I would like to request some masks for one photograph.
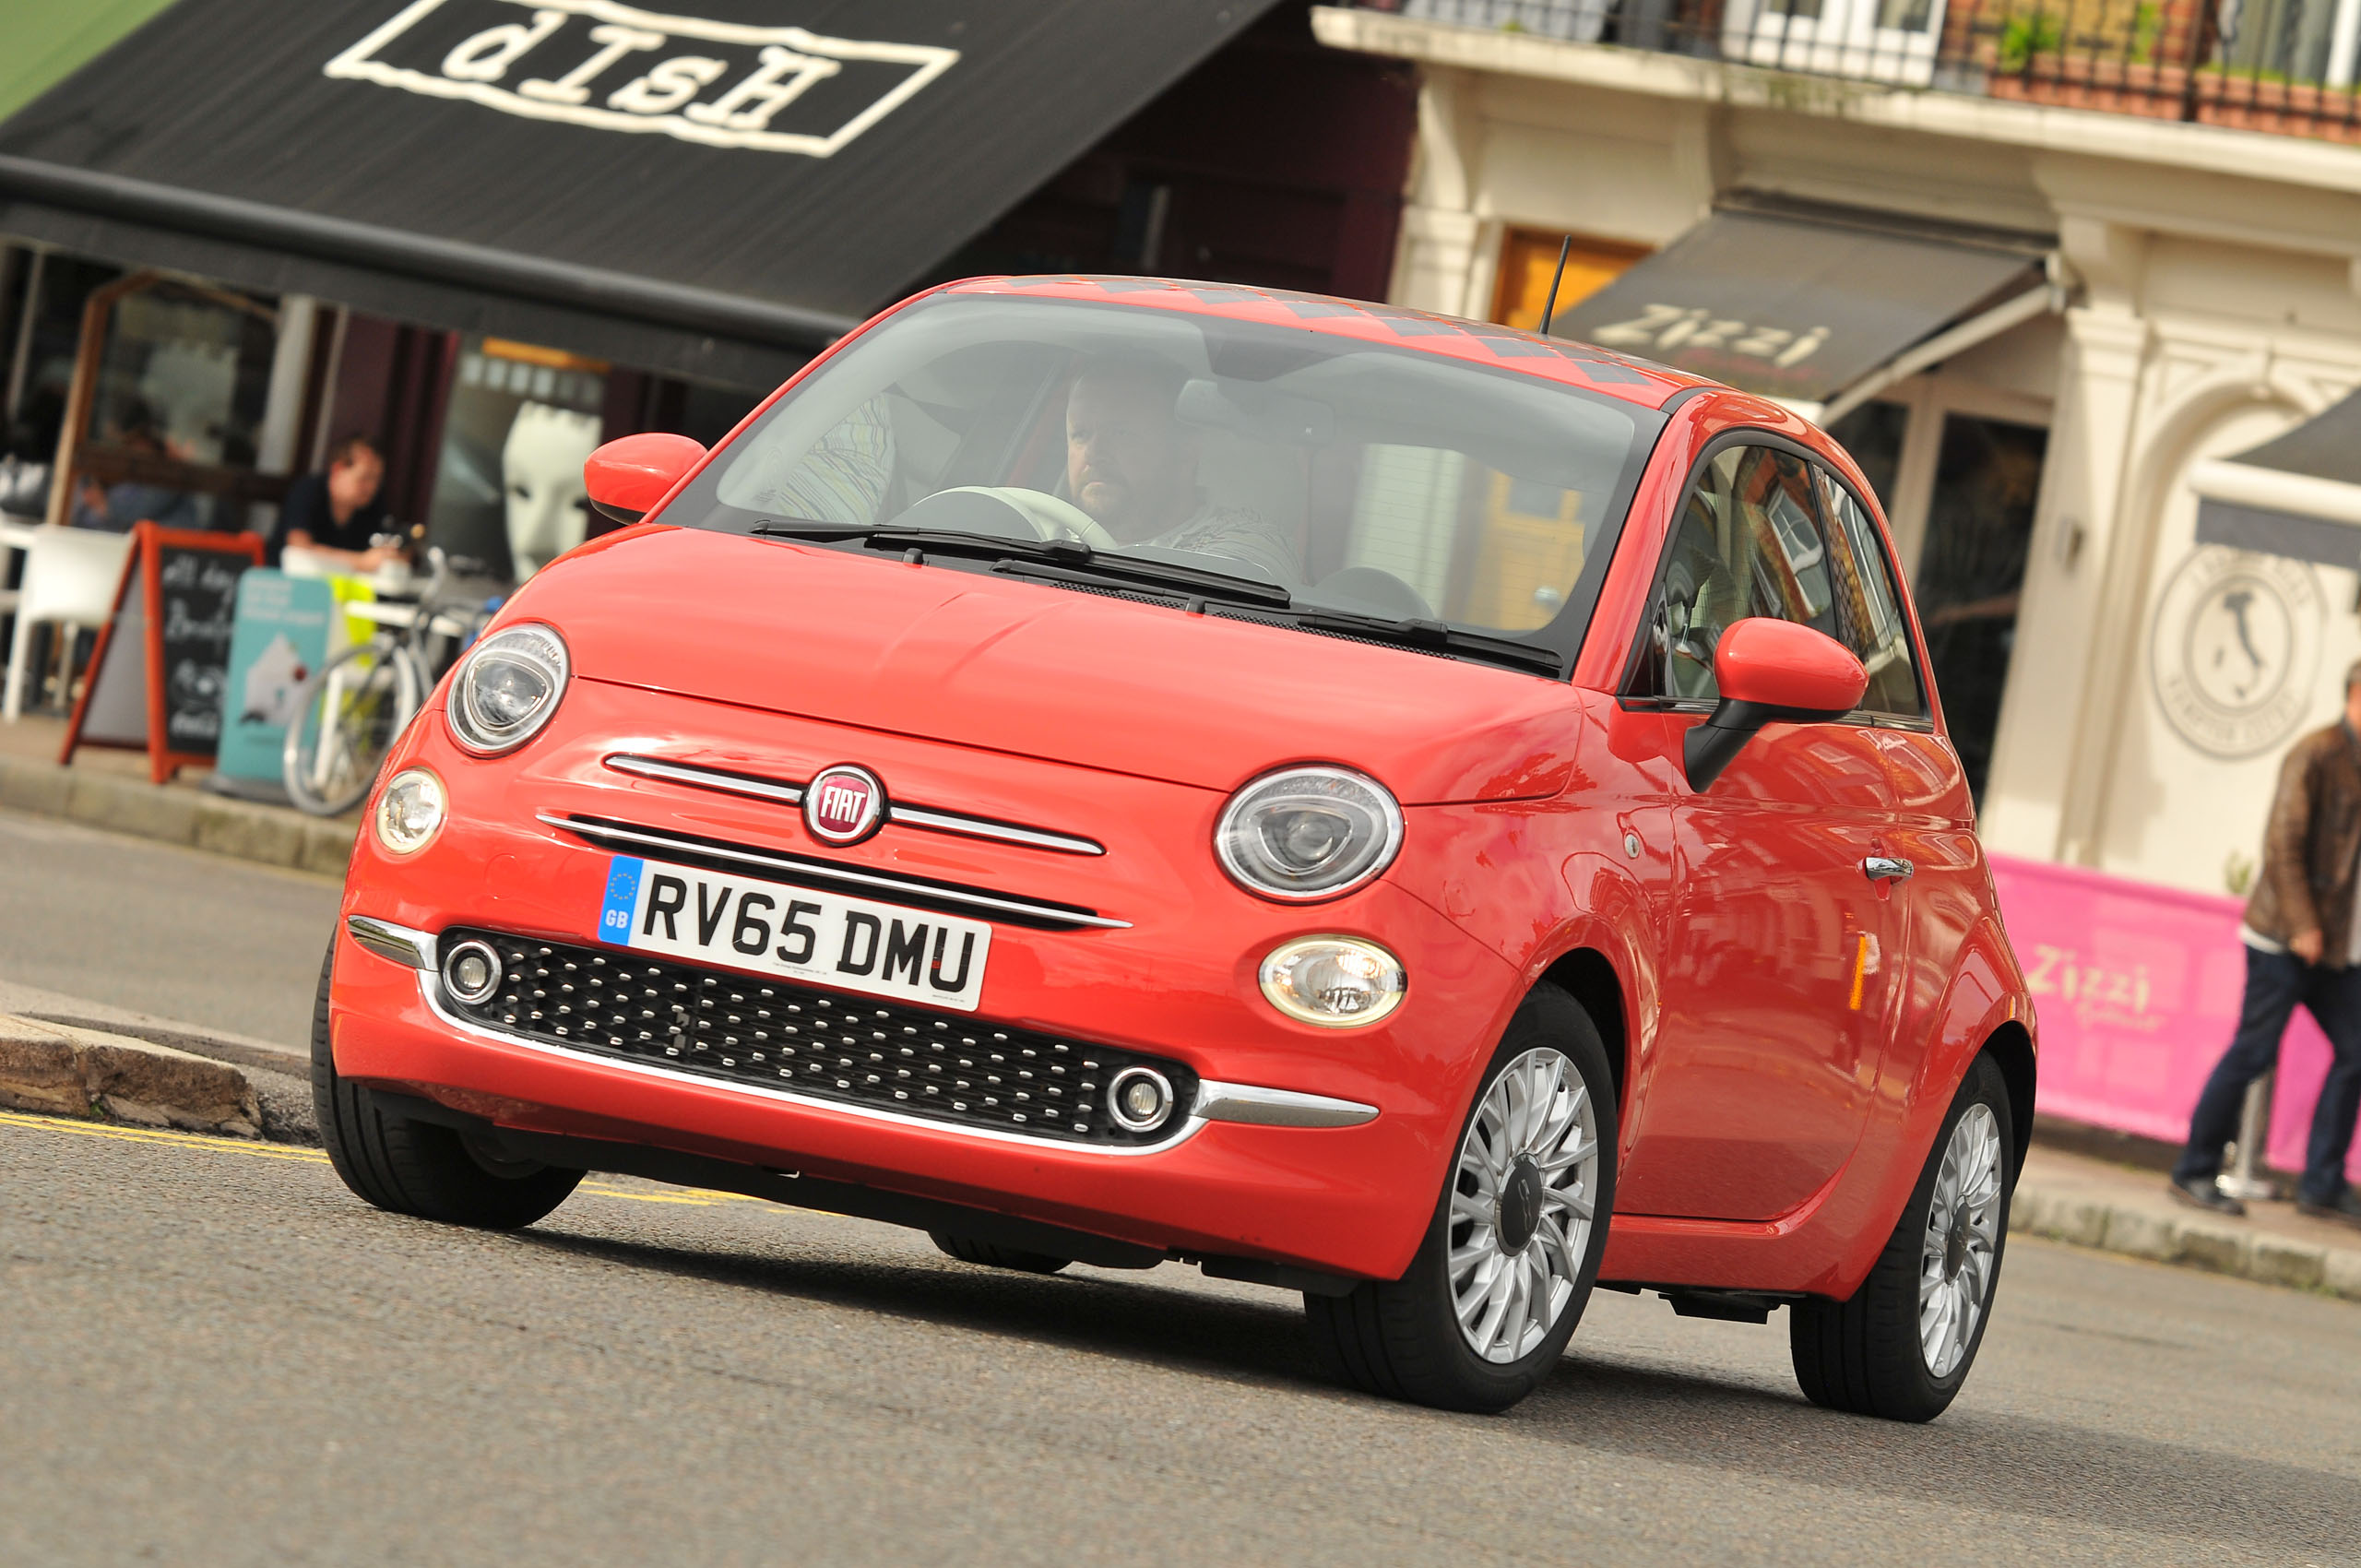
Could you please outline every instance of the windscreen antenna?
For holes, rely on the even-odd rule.
[[[1554,306],[1571,246],[1571,234],[1561,239],[1561,246],[1538,327],[1538,335],[1548,336],[1554,312]]]

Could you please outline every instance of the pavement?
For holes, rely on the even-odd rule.
[[[2021,1175],[2011,1218],[2011,1233],[2025,1233],[2135,1257],[2361,1301],[2361,1227],[2300,1215],[2290,1201],[2250,1202],[2244,1218],[2222,1218],[2191,1209],[2167,1195],[2164,1175],[2042,1146],[2037,1141]],[[2283,1190],[2293,1193],[2293,1179],[2284,1179]]]
[[[201,773],[190,769],[161,787],[153,782],[146,753],[109,748],[79,748],[70,767],[57,764],[67,726],[63,719],[35,713],[0,727],[0,808],[68,819],[124,835],[197,848],[231,858],[342,876],[357,828],[357,816],[315,819],[290,807],[259,804],[216,794],[200,788]]]
[[[1657,1300],[1600,1294],[1559,1371],[1522,1407],[1497,1419],[1448,1415],[1358,1396],[1320,1381],[1293,1298],[1179,1268],[1026,1277],[952,1263],[910,1231],[635,1182],[593,1181],[540,1226],[505,1236],[383,1215],[347,1194],[314,1151],[0,1114],[0,1562],[59,1568],[126,1562],[540,1564],[1012,1563],[1892,1564],[1899,1562],[2353,1564],[2361,1507],[2361,1365],[2349,1303],[2018,1238],[1977,1367],[1952,1411],[1923,1427],[1820,1412],[1796,1392],[1782,1328],[1678,1318]]]

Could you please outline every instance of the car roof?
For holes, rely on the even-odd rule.
[[[1649,409],[1658,409],[1678,393],[1690,388],[1722,388],[1719,383],[1586,344],[1488,323],[1395,306],[1287,291],[1156,278],[1062,274],[972,279],[947,285],[942,293],[1014,295],[1162,310],[1285,326],[1495,366],[1600,393]]]

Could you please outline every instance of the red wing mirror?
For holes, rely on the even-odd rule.
[[[588,501],[601,514],[624,525],[639,522],[706,454],[706,448],[692,438],[673,434],[647,433],[622,437],[599,446],[585,462],[584,476]]]
[[[1689,784],[1699,793],[1707,790],[1756,731],[1773,721],[1814,722],[1840,719],[1858,706],[1869,678],[1859,659],[1835,640],[1809,627],[1774,618],[1745,618],[1728,625],[1715,647],[1714,668],[1720,700],[1710,718],[1686,733],[1683,760]]]

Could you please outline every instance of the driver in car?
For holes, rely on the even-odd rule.
[[[1177,417],[1176,409],[1184,376],[1177,367],[1145,357],[1100,359],[1086,365],[1071,387],[1066,412],[1068,490],[1075,504],[1124,546],[1148,546],[1241,561],[1289,588],[1301,580],[1291,542],[1258,513],[1213,502],[1197,484],[1200,434]]]

